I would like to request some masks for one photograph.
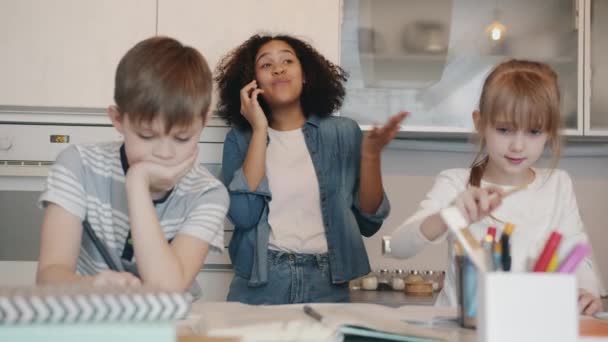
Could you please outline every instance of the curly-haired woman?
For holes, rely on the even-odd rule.
[[[370,236],[377,232],[389,212],[389,203],[383,190],[380,167],[380,155],[383,148],[396,134],[405,113],[396,114],[382,127],[373,129],[364,137],[355,121],[330,115],[341,107],[345,93],[343,84],[348,77],[343,70],[326,59],[307,43],[288,35],[270,36],[254,35],[223,58],[218,67],[216,79],[219,89],[218,115],[234,128],[226,136],[223,154],[222,177],[229,190],[231,202],[228,215],[235,227],[229,250],[235,273],[227,300],[255,304],[277,304],[311,302],[340,302],[349,300],[348,281],[368,273],[370,266],[361,235]]]

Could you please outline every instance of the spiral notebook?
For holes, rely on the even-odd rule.
[[[142,288],[110,288],[63,286],[52,286],[50,287],[28,287],[12,288],[0,287],[0,325],[51,324],[131,322],[170,321],[184,318],[189,312],[191,303],[189,294]]]

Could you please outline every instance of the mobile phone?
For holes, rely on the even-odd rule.
[[[608,320],[608,311],[599,311],[601,312],[596,312],[593,316],[598,319],[604,320]]]

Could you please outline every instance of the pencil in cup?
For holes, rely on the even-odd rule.
[[[476,297],[477,293],[476,285],[477,279],[477,269],[471,261],[465,254],[462,245],[457,241],[454,242],[454,250],[455,280],[457,287],[456,289],[459,313],[458,317],[459,325],[465,328],[476,328],[476,317],[477,301]]]
[[[507,222],[504,227],[503,230],[500,241],[502,255],[501,256],[501,266],[502,270],[507,272],[511,270],[511,236],[515,228],[515,226],[511,223]]]

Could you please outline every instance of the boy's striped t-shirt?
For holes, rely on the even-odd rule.
[[[130,229],[125,181],[125,177],[128,164],[122,142],[87,145],[73,145],[61,152],[49,172],[45,189],[39,199],[39,205],[44,208],[49,202],[56,204],[77,217],[82,221],[87,220],[95,234],[100,239],[119,256],[123,255]],[[224,220],[229,204],[228,194],[223,184],[201,165],[196,164],[175,186],[167,196],[154,202],[157,215],[165,238],[170,241],[178,234],[186,234],[207,242],[211,249],[222,251],[224,246]],[[84,275],[92,275],[109,268],[97,248],[84,232],[77,264],[77,273]],[[61,226],[53,227],[57,234],[64,234]]]

